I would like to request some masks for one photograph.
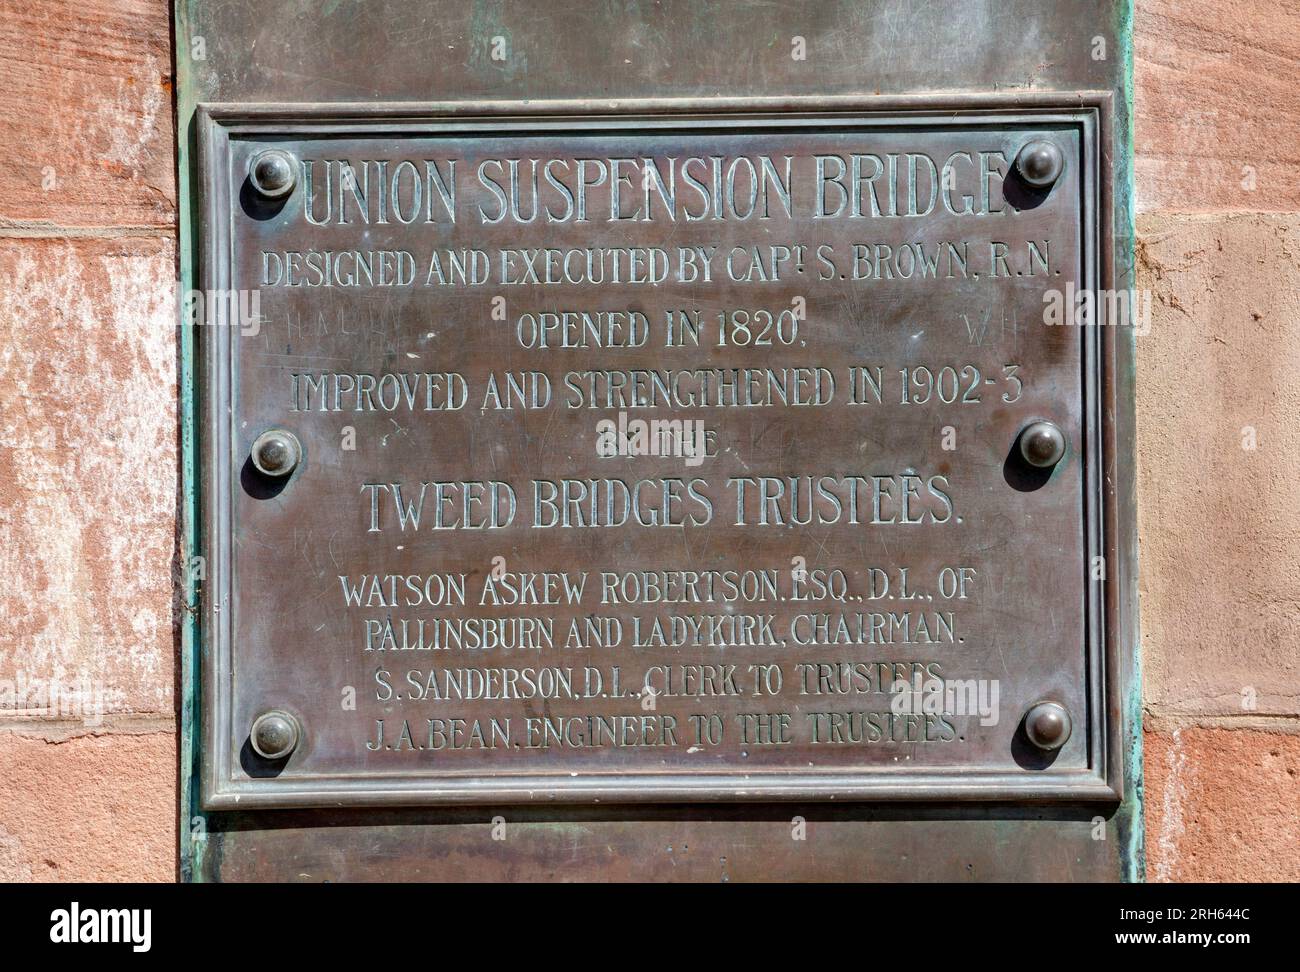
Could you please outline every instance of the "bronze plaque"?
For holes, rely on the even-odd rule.
[[[204,625],[203,800],[207,808],[686,800],[1118,800],[1119,764],[1107,563],[1113,552],[1107,327],[1103,308],[1075,312],[1109,277],[1105,95],[876,104],[818,100],[522,106],[202,106],[199,117],[202,208]]]

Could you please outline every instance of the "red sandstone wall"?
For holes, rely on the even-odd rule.
[[[0,761],[0,878],[11,880],[173,880],[176,874],[175,637],[172,571],[177,502],[174,148],[169,16],[164,0],[0,0],[0,547],[0,687]],[[32,708],[33,688],[55,683],[68,694],[51,714]]]
[[[1263,0],[1138,0],[1135,24],[1135,137],[1139,283],[1155,297],[1152,331],[1137,340],[1139,508],[1148,880],[1176,881],[1300,880],[1300,487],[1300,249],[1300,13],[1300,6]]]

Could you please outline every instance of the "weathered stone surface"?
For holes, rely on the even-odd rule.
[[[153,732],[139,735],[83,736],[56,743],[12,733],[0,733],[0,859],[0,881],[169,881],[175,879],[176,816],[175,769],[175,738],[171,732]]]
[[[1148,216],[1139,221],[1139,286],[1154,292],[1151,333],[1137,338],[1137,373],[1141,592],[1145,704],[1152,715],[1174,717],[1288,715],[1300,710],[1300,543],[1300,423],[1300,327],[1300,216],[1235,216],[1171,218]]]
[[[0,227],[17,224],[96,225],[171,225],[175,208],[169,4],[164,0],[0,0],[0,117],[5,118],[5,135],[0,140]]]
[[[1155,881],[1300,881],[1300,735],[1242,729],[1184,728],[1171,733],[1147,732],[1145,767],[1148,879]]]
[[[1296,77],[1300,77],[1300,6],[1268,0],[1137,0],[1134,31],[1135,123],[1135,177],[1139,209],[1191,212],[1225,209],[1264,210],[1300,210],[1300,101],[1295,94]]]
[[[84,722],[94,717],[97,700],[107,712],[171,712],[174,651],[172,569],[177,503],[176,336],[173,290],[174,243],[167,239],[0,240],[0,440],[0,629],[0,718],[15,710],[40,709],[40,689],[68,692],[55,714]]]

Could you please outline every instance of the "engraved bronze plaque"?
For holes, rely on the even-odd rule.
[[[201,505],[205,535],[202,797],[206,808],[735,800],[1110,801],[1120,799],[1114,569],[1113,327],[1076,325],[1077,296],[1110,283],[1108,95],[1003,98],[666,102],[432,106],[203,105],[199,112],[203,288]]]

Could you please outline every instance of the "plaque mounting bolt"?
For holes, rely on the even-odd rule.
[[[292,155],[280,149],[271,149],[259,153],[250,160],[249,169],[249,179],[256,191],[264,197],[271,199],[278,199],[288,195],[294,188],[296,181],[296,161]]]
[[[278,478],[290,475],[300,462],[302,453],[300,443],[292,433],[282,429],[271,429],[256,437],[251,449],[251,460],[255,468],[264,475]]]
[[[250,742],[255,752],[265,759],[274,761],[286,758],[296,749],[300,740],[301,733],[297,719],[287,712],[280,710],[270,710],[258,716],[253,723],[250,732]]]
[[[1026,144],[1017,155],[1015,164],[1021,176],[1026,183],[1037,188],[1044,189],[1054,184],[1060,176],[1064,167],[1064,161],[1061,150],[1056,144],[1046,141],[1033,141]]]
[[[1021,455],[1030,465],[1040,468],[1049,468],[1056,465],[1064,455],[1066,447],[1065,435],[1056,424],[1046,421],[1037,421],[1024,428],[1019,437]]]
[[[1046,751],[1053,751],[1062,747],[1068,740],[1071,734],[1072,726],[1069,714],[1063,706],[1055,702],[1044,701],[1036,704],[1029,709],[1024,718],[1025,733],[1030,742],[1039,749]]]

